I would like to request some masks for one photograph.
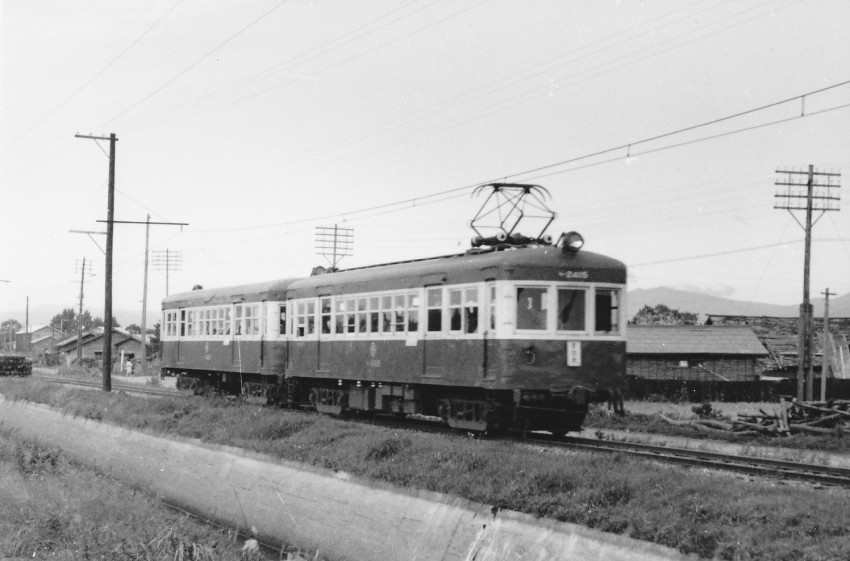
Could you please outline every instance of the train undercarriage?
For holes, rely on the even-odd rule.
[[[547,390],[493,390],[489,389],[321,379],[316,378],[249,375],[231,372],[163,371],[167,375],[178,375],[178,389],[190,389],[200,395],[214,394],[238,396],[249,401],[291,408],[308,409],[331,415],[341,415],[349,413],[384,414],[399,416],[418,415],[440,419],[453,428],[476,432],[499,431],[527,432],[534,430],[546,430],[558,435],[580,430],[588,410],[592,392],[578,385],[563,393],[554,393]]]

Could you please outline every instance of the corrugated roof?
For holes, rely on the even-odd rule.
[[[768,352],[750,328],[745,326],[648,326],[630,325],[627,329],[627,354],[703,354],[767,356]]]

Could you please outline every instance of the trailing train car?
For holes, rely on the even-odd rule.
[[[307,407],[334,414],[352,411],[439,416],[454,427],[471,430],[506,429],[544,429],[560,434],[581,428],[592,390],[620,389],[625,381],[625,265],[615,259],[580,250],[582,239],[572,232],[553,244],[540,238],[518,245],[494,244],[456,255],[317,274],[309,277],[177,294],[163,300],[162,359],[163,374],[177,374],[198,384],[245,395],[264,395],[290,407]]]

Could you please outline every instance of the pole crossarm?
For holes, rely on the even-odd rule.
[[[112,220],[111,223],[114,224],[121,224],[158,225],[171,225],[188,226],[188,223],[168,222],[158,222],[136,221]],[[95,222],[104,223],[109,223],[109,220],[98,220]]]

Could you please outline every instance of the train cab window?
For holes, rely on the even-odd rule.
[[[576,289],[558,288],[558,304],[557,329],[560,331],[585,331],[585,326],[586,307],[585,304],[585,290],[581,289]]]
[[[287,331],[287,308],[286,304],[282,304],[278,306],[279,328],[279,335],[286,335]]]
[[[438,332],[442,330],[442,288],[433,288],[427,290],[427,331],[432,332]]]
[[[595,332],[609,334],[619,332],[619,290],[615,289],[597,289],[595,299],[595,311],[596,319]]]
[[[332,331],[332,312],[331,297],[324,297],[320,299],[321,315],[321,334],[330,334]]]
[[[517,287],[516,325],[517,329],[533,330],[545,330],[547,327],[547,288],[543,287]]]

